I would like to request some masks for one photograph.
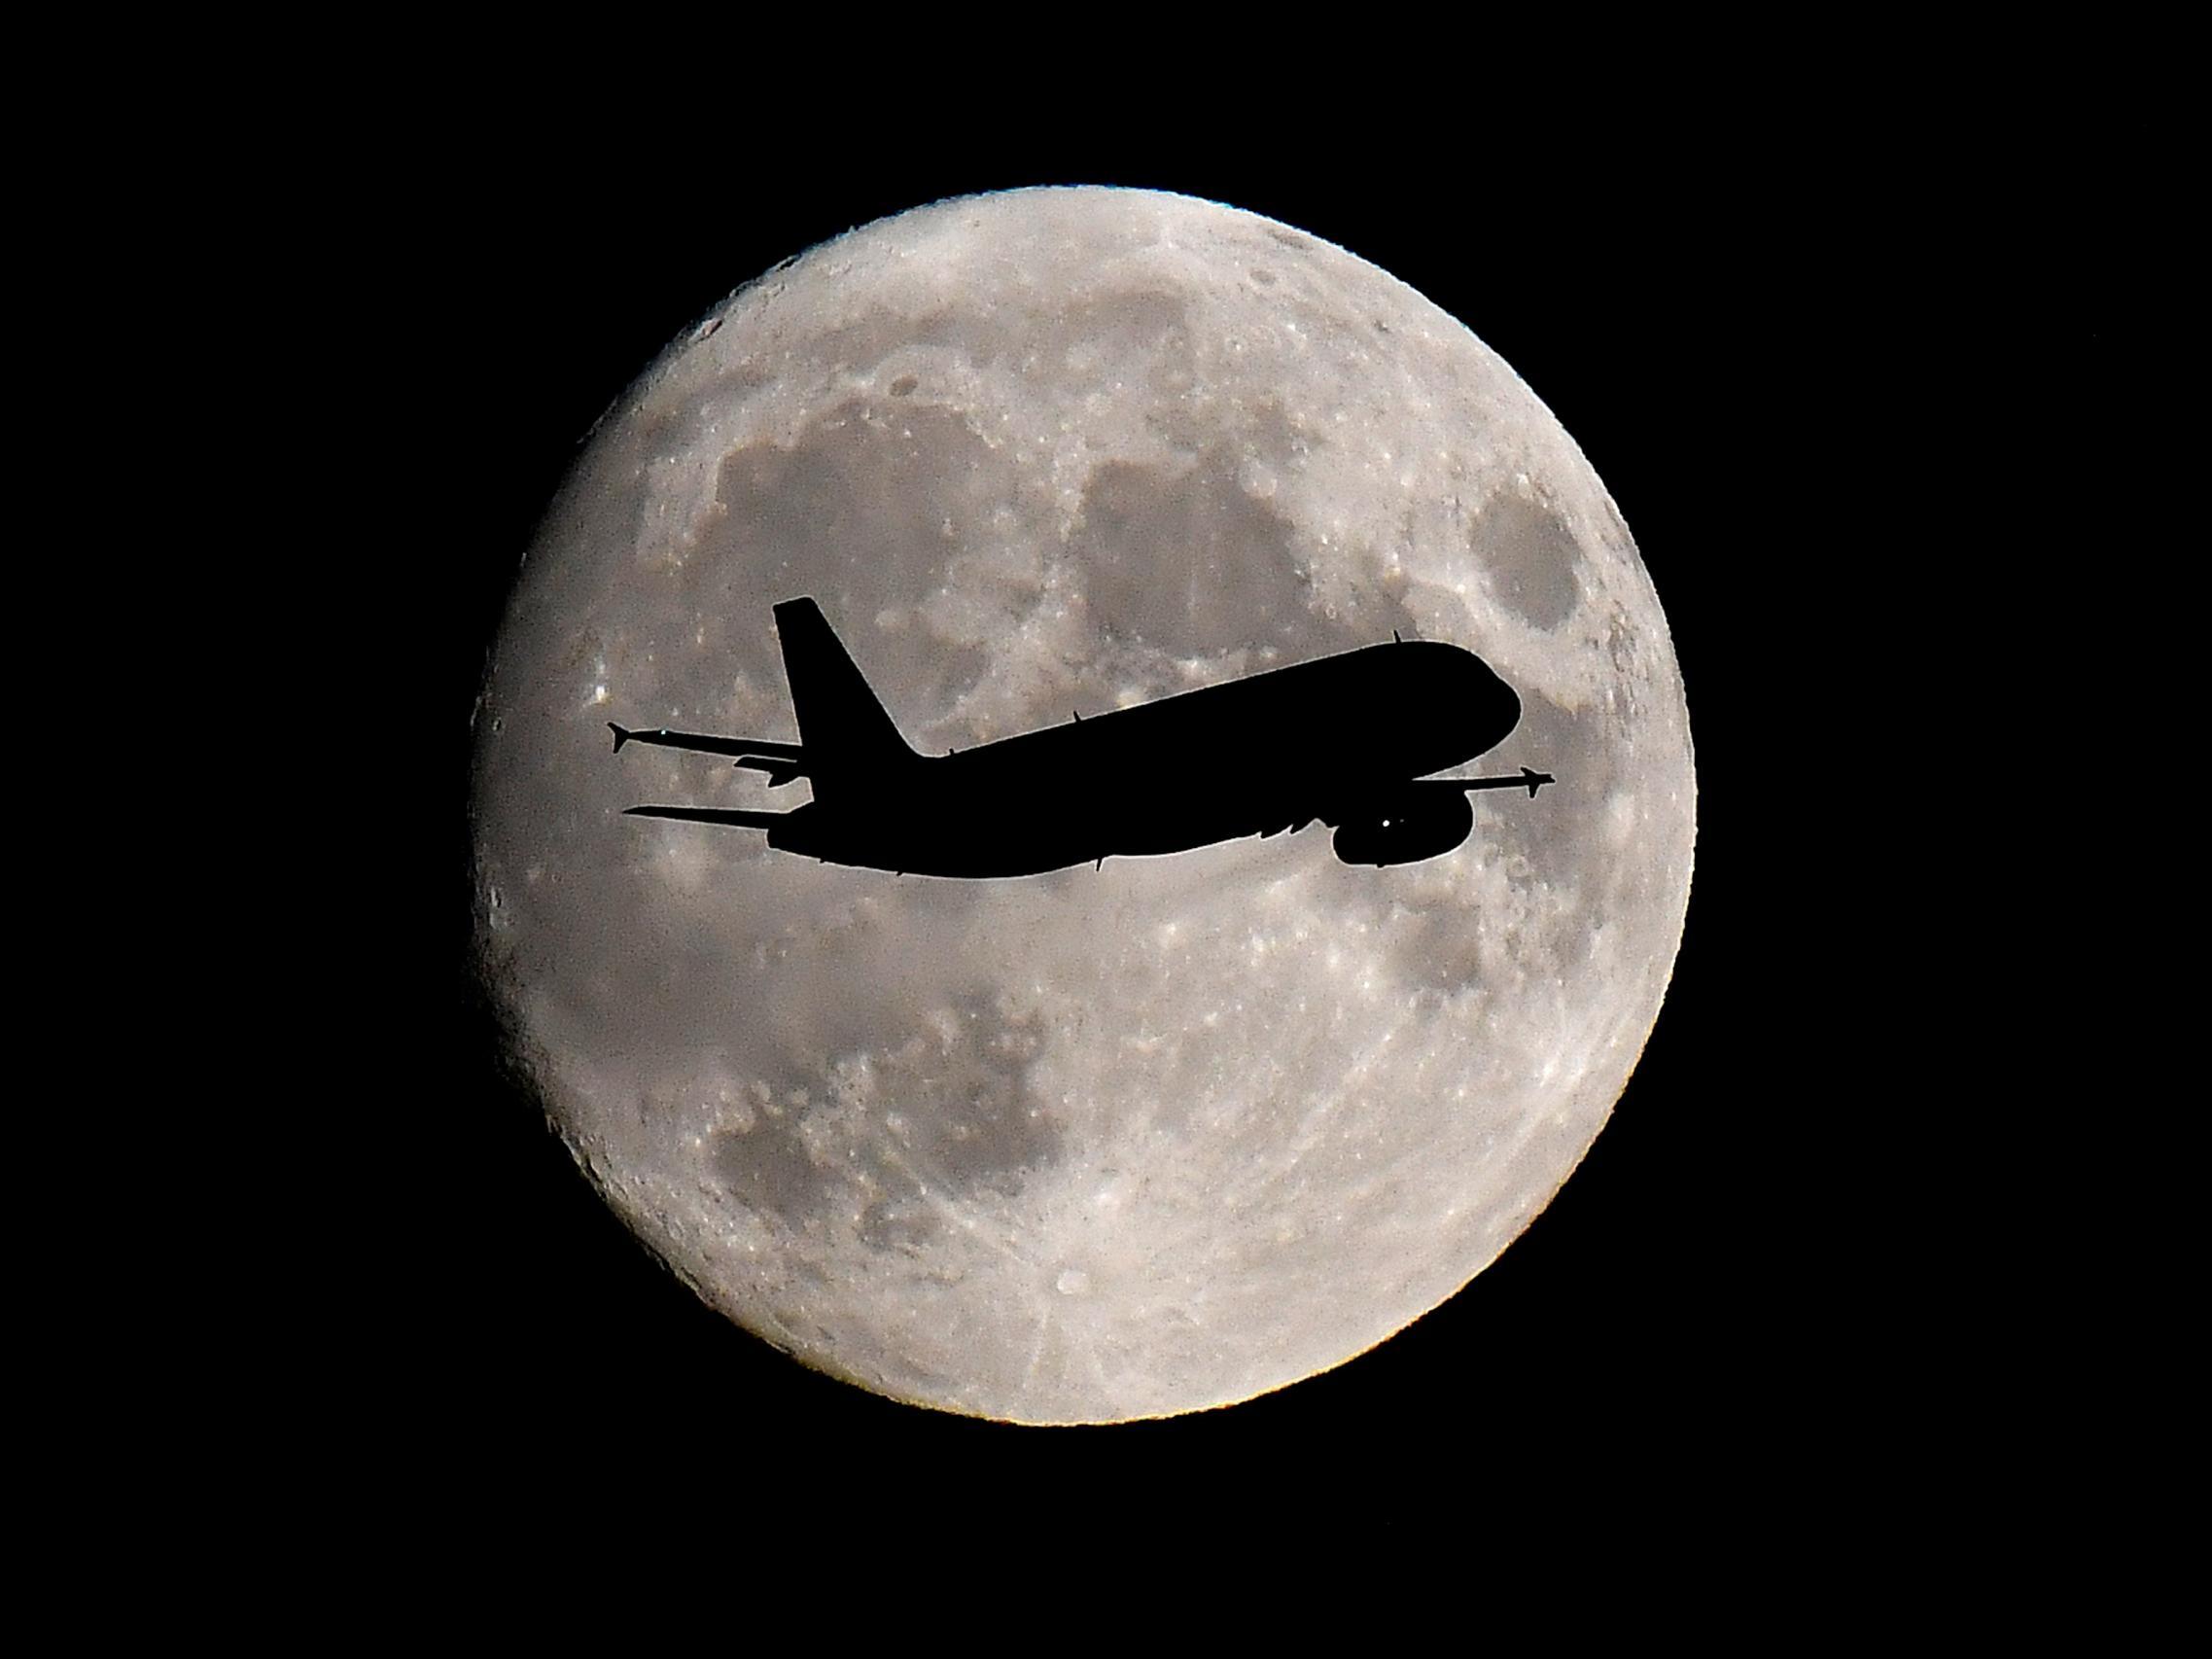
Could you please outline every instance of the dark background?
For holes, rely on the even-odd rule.
[[[635,1457],[638,1477],[695,1459],[786,1486],[842,1465],[1127,1482],[1172,1467],[1255,1477],[1271,1467],[1335,1468],[1352,1487],[1478,1470],[1510,1492],[1598,1469],[1771,1477],[1843,1457],[1865,1422],[1912,1386],[1919,1328],[1891,1308],[1890,1239],[1917,1200],[1907,1180],[1843,1191],[1871,1108],[1861,1059],[1890,1018],[1863,975],[1867,933],[1886,925],[1858,853],[1878,831],[1837,804],[1828,768],[1877,759],[1875,698],[1834,685],[1840,640],[1871,676],[1866,625],[1895,570],[1863,555],[1909,525],[1922,402],[1901,417],[1892,391],[1967,347],[1961,289],[1900,274],[1963,225],[1926,182],[1822,135],[1755,142],[1735,124],[1666,124],[1530,153],[1478,177],[1447,154],[1320,169],[1098,141],[944,159],[876,147],[827,165],[766,153],[702,178],[634,137],[588,152],[529,128],[438,149],[367,191],[358,254],[391,298],[379,373],[405,388],[411,431],[379,461],[404,572],[425,602],[394,653],[408,668],[378,720],[404,723],[383,870],[405,948],[401,1135],[385,1156],[360,1311],[332,1316],[323,1384],[355,1405],[334,1427],[457,1477],[518,1464]],[[1622,508],[1668,613],[1686,685],[1701,785],[1697,873],[1674,982],[1640,1065],[1587,1162],[1525,1236],[1458,1296],[1377,1350],[1325,1375],[1226,1411],[1109,1430],[1024,1430],[902,1407],[807,1371],[711,1313],[629,1239],[498,1067],[488,1022],[466,985],[468,711],[510,577],[587,427],[662,347],[743,280],[844,229],[949,194],[1046,182],[1168,188],[1263,213],[1338,243],[1416,287],[1495,347],[1563,422]]]

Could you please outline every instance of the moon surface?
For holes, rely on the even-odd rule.
[[[1079,188],[954,199],[865,227],[775,268],[674,343],[596,429],[522,566],[477,707],[473,809],[478,966],[548,1116],[607,1201],[705,1300],[824,1371],[912,1403],[1028,1423],[1112,1422],[1227,1404],[1326,1370],[1381,1341],[1459,1289],[1529,1223],[1592,1146],[1653,1027],[1681,936],[1692,864],[1696,794],[1684,695],[1664,615],[1620,513],[1558,420],[1469,330],[1383,270],[1300,230],[1224,206],[1154,192]],[[765,850],[759,833],[621,817],[639,800],[780,808],[807,797],[703,755],[612,750],[605,722],[796,740],[769,606],[813,594],[916,749],[933,754],[1403,635],[1467,646],[1521,693],[1523,724],[1468,774],[1535,766],[1556,788],[1476,794],[1474,835],[1451,855],[1380,871],[1337,863],[1324,829],[1012,882],[951,882],[842,868]]]

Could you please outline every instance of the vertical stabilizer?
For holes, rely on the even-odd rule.
[[[917,759],[812,597],[799,597],[777,604],[773,608],[808,774],[818,799],[866,788]]]

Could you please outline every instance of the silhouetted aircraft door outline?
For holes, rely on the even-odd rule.
[[[1519,777],[1432,778],[1497,746],[1520,722],[1520,697],[1471,652],[1446,643],[1392,640],[936,757],[922,757],[908,745],[813,598],[799,596],[773,608],[801,741],[795,744],[610,724],[617,753],[630,741],[726,756],[779,787],[807,777],[815,798],[786,812],[651,805],[625,809],[632,815],[765,830],[769,847],[851,866],[966,879],[1029,876],[1118,857],[1170,855],[1238,838],[1295,832],[1317,821],[1331,828],[1333,853],[1346,864],[1379,867],[1434,858],[1457,848],[1473,830],[1472,791],[1526,788],[1530,798],[1554,777],[1523,765]]]

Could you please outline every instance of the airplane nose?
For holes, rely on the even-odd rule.
[[[1518,725],[1522,713],[1522,702],[1514,688],[1478,657],[1468,653],[1461,664],[1461,694],[1477,713],[1487,748],[1499,742]]]
[[[1501,679],[1496,679],[1498,733],[1500,741],[1518,725],[1523,712],[1522,700],[1515,689]]]

